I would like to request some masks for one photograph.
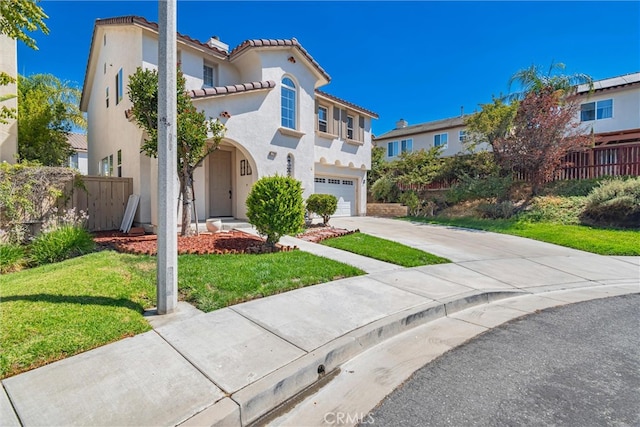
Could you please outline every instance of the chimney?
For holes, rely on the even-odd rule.
[[[401,118],[397,123],[396,121],[396,129],[399,129],[404,128],[408,126],[408,122],[405,120]]]
[[[464,115],[464,106],[461,106],[460,109],[460,116],[463,117]]]
[[[222,50],[228,54],[229,48],[228,44],[221,42],[219,36],[215,35],[211,37],[207,43],[208,46]]]

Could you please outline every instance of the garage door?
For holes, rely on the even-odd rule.
[[[355,215],[356,209],[356,201],[355,180],[351,179],[346,179],[335,177],[316,177],[314,192],[317,194],[333,194],[338,200],[338,204],[336,212],[333,216],[351,216]]]

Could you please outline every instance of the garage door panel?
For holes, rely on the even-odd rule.
[[[355,215],[356,204],[355,189],[355,181],[351,179],[344,179],[336,177],[316,177],[315,180],[314,192],[317,194],[332,194],[337,198],[338,204],[336,212],[333,216],[350,216]]]

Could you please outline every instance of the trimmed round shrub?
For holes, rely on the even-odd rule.
[[[266,236],[268,246],[273,246],[278,242],[281,236],[289,234],[294,235],[302,231],[305,222],[304,218],[305,210],[301,182],[290,177],[276,175],[262,178],[255,183],[246,201],[248,219],[261,235]]]
[[[582,216],[583,221],[598,225],[638,228],[640,228],[640,177],[626,180],[620,179],[614,179],[602,182],[599,186],[593,189],[591,193],[587,196],[587,203]]]
[[[336,212],[337,208],[337,199],[334,195],[326,194],[312,194],[307,200],[306,205],[309,212],[322,216],[324,225],[328,225],[331,216]]]
[[[40,234],[31,244],[29,249],[31,262],[35,265],[40,265],[58,262],[71,258],[92,252],[95,248],[95,244],[89,232],[83,228],[78,226],[65,225],[48,232]]]
[[[8,244],[0,244],[0,274],[3,274],[21,270],[26,263],[25,256],[25,252],[23,247],[19,245],[7,243]]]

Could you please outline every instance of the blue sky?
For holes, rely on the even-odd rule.
[[[567,73],[584,73],[599,79],[640,71],[640,2],[579,1],[498,2],[418,1],[401,2],[367,1],[346,2],[194,1],[178,0],[178,31],[204,42],[214,34],[232,48],[249,38],[296,38],[333,78],[322,90],[378,113],[380,118],[373,123],[373,132],[378,135],[392,129],[400,117],[412,124],[460,115],[461,105],[466,113],[475,111],[480,104],[490,102],[492,96],[507,92],[509,77],[518,70],[534,64],[547,67],[554,61],[565,63]],[[40,4],[48,15],[49,36],[34,33],[40,50],[34,51],[18,43],[18,73],[25,75],[48,73],[82,86],[95,19],[137,14],[157,23],[157,1],[68,1],[44,0]]]

